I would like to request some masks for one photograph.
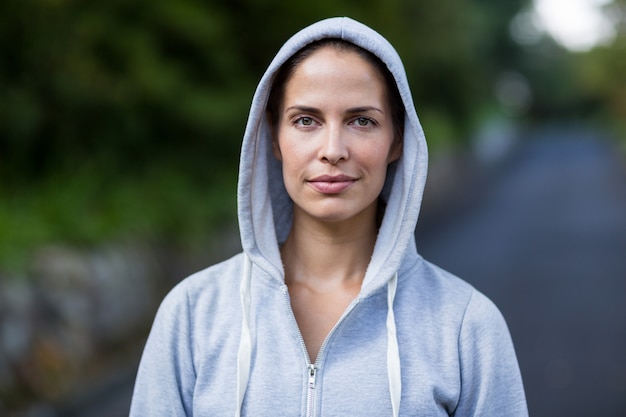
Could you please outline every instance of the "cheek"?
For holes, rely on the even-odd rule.
[[[298,148],[293,146],[293,145],[282,143],[278,151],[282,167],[283,175],[283,181],[287,187],[296,180],[302,177],[302,173],[306,165],[306,162]]]
[[[361,156],[361,160],[368,166],[373,170],[379,171],[382,170],[386,170],[389,163],[393,162],[394,150],[389,148],[388,146],[381,146],[374,149]]]
[[[282,162],[283,170],[295,170],[304,168],[306,164],[314,158],[316,153],[313,147],[305,141],[283,139],[277,141],[273,151],[276,157]]]
[[[277,159],[282,162],[283,170],[287,169],[293,162],[294,159],[293,150],[289,145],[279,141],[274,141],[274,154]]]
[[[301,180],[303,176],[301,167],[297,164],[293,163],[294,161],[289,159],[283,158],[282,167],[282,178],[283,184],[287,193],[291,199],[295,201],[299,200],[299,196],[301,191]]]

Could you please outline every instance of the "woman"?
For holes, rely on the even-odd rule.
[[[285,416],[383,416],[387,415],[524,416],[528,414],[518,365],[506,324],[494,304],[468,284],[419,257],[413,238],[427,170],[427,149],[401,62],[392,46],[376,32],[348,18],[332,18],[316,23],[293,36],[280,50],[261,81],[255,94],[242,148],[238,195],[239,216],[243,253],[184,280],[167,296],[158,312],[140,364],[131,410],[133,416],[212,416],[216,415]]]

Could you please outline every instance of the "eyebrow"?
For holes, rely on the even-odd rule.
[[[309,113],[320,113],[320,110],[316,108],[307,106],[298,105],[294,105],[287,108],[286,108],[284,112],[286,113],[289,111],[295,110],[304,112]]]
[[[384,111],[383,110],[373,106],[363,106],[357,107],[347,109],[346,112],[350,114],[354,114],[363,113],[370,111],[374,111],[380,113],[384,115]],[[300,105],[295,105],[289,107],[285,109],[285,113],[289,111],[294,110],[301,111],[309,113],[322,113],[318,108]]]
[[[361,107],[357,107],[348,109],[347,112],[352,114],[357,113],[364,113],[370,111],[374,111],[379,113],[384,114],[383,110],[373,106],[363,106]]]

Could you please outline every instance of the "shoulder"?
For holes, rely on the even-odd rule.
[[[516,356],[509,329],[499,309],[488,297],[464,280],[420,258],[417,262],[406,268],[399,283],[398,296],[403,298],[403,315],[406,320],[404,330],[412,337],[410,346],[404,348],[419,356],[422,349],[427,352],[427,360],[437,364],[437,374],[442,378],[448,377],[446,386],[450,387],[460,383],[459,392],[451,396],[456,404],[456,415],[479,415],[526,416],[524,392]],[[420,344],[418,350],[412,346]]]
[[[216,341],[223,340],[241,324],[241,309],[239,299],[239,291],[243,259],[244,255],[240,254],[198,272],[180,281],[164,298],[155,316],[147,345],[169,346],[170,350],[179,352],[171,355],[178,357],[193,357],[196,364],[207,346],[215,345]],[[187,353],[180,353],[183,349]]]
[[[234,331],[241,321],[239,312],[238,291],[243,260],[241,254],[198,272],[179,282],[164,298],[158,310],[144,349],[137,376],[130,415],[147,415],[149,410],[169,410],[169,415],[188,415],[193,407],[193,394],[196,387],[196,378],[215,357],[224,353],[237,352],[238,332]],[[226,366],[225,372],[235,372],[235,368]]]
[[[428,318],[430,323],[443,326],[460,334],[461,330],[474,332],[483,330],[500,332],[508,338],[508,331],[503,317],[497,306],[486,296],[469,283],[453,274],[419,257],[419,259],[401,271],[398,293],[398,297],[404,301],[403,305],[410,315]]]
[[[478,291],[467,282],[453,274],[419,257],[409,265],[404,265],[399,274],[399,293],[404,298],[408,298],[418,302],[422,309],[426,308],[438,314],[444,311],[454,311],[455,315],[462,315],[470,301]]]

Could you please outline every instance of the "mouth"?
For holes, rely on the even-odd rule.
[[[338,194],[350,188],[357,180],[357,178],[345,175],[322,175],[309,180],[308,183],[317,191],[324,194]]]

